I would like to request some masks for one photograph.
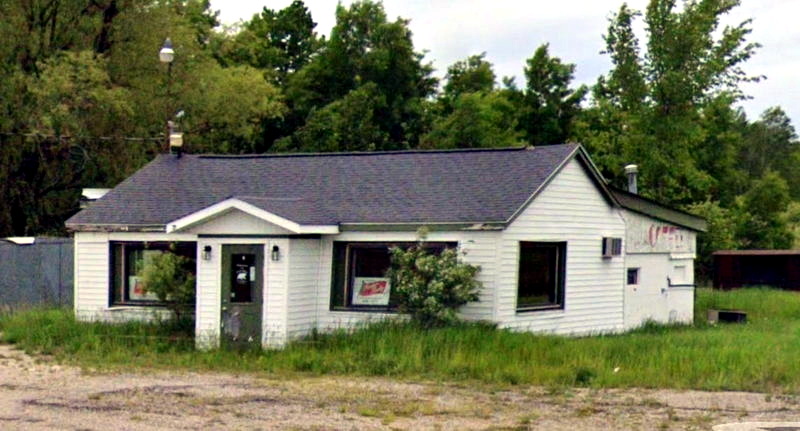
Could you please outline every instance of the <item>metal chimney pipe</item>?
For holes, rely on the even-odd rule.
[[[638,166],[634,164],[626,165],[624,169],[626,175],[628,179],[628,192],[634,194],[638,194],[637,180],[638,172]]]

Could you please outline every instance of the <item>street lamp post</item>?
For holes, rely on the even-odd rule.
[[[167,97],[166,130],[165,143],[168,151],[170,147],[170,139],[173,129],[173,123],[171,119],[170,98],[171,97],[172,65],[175,53],[170,38],[167,38],[159,52],[159,59],[161,63],[167,64]]]

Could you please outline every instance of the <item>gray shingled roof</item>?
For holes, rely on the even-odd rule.
[[[460,151],[417,151],[376,153],[265,155],[251,156],[161,155],[99,199],[67,221],[68,227],[75,229],[89,225],[124,225],[128,226],[163,225],[231,197],[235,197],[277,215],[303,225],[333,225],[341,223],[457,223],[502,222],[509,220],[562,163],[576,153],[578,146],[573,144],[527,148]]]

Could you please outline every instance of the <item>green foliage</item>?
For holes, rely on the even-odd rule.
[[[197,74],[195,82],[186,89],[183,106],[185,117],[179,122],[187,136],[186,140],[193,152],[230,153],[256,153],[266,148],[261,141],[262,124],[265,120],[279,118],[286,112],[279,89],[265,81],[261,72],[249,66],[236,66],[225,68],[210,62],[203,72]],[[230,94],[236,94],[236,103],[230,103]]]
[[[285,151],[296,150],[308,152],[365,151],[396,149],[387,132],[381,128],[379,121],[380,112],[386,107],[385,98],[374,83],[369,83],[352,91],[340,99],[310,113],[305,125],[299,128],[292,137],[276,142],[276,149]]]
[[[63,221],[76,211],[81,187],[114,186],[164,149],[166,119],[174,118],[190,152],[255,153],[270,151],[364,151],[424,148],[469,148],[551,144],[575,140],[585,145],[606,177],[623,186],[623,165],[639,164],[641,194],[678,207],[693,209],[730,224],[713,221],[715,231],[701,238],[701,261],[716,247],[775,247],[789,244],[800,222],[783,197],[781,178],[788,184],[789,201],[800,199],[800,146],[790,119],[780,107],[771,108],[752,122],[737,105],[745,96],[740,85],[761,79],[747,74],[743,67],[758,47],[750,38],[750,20],[726,27],[721,21],[740,4],[740,0],[651,0],[641,13],[624,4],[611,16],[603,42],[613,68],[591,88],[591,99],[586,102],[587,87],[573,85],[576,67],[552,54],[547,43],[538,47],[524,65],[524,86],[504,77],[500,86],[487,53],[473,55],[448,66],[441,91],[423,51],[414,46],[408,19],[389,19],[381,1],[364,0],[336,7],[336,23],[328,39],[318,36],[309,8],[298,0],[281,9],[266,8],[238,26],[221,28],[209,0],[130,0],[123,1],[9,0],[0,5],[0,162],[0,235],[64,234]],[[160,62],[156,55],[166,36],[172,39],[177,54],[170,68]],[[641,23],[645,33],[633,31]]]
[[[473,93],[478,92],[489,93],[494,90],[496,77],[491,63],[485,60],[486,52],[479,55],[473,55],[464,60],[459,61],[448,67],[445,78],[446,82],[443,89],[442,97],[445,101],[449,100],[453,100],[466,93]]]
[[[393,22],[388,21],[382,4],[370,1],[361,1],[351,4],[348,9],[341,5],[337,7],[336,24],[324,49],[290,79],[286,87],[286,94],[296,116],[304,119],[313,112],[344,97],[360,87],[371,83],[382,100],[382,106],[378,106],[374,120],[382,133],[388,136],[388,147],[395,149],[416,146],[422,131],[423,101],[433,93],[437,81],[431,77],[432,67],[422,63],[423,54],[415,52],[407,20],[398,19]]]
[[[632,28],[639,13],[623,5],[612,18],[605,38],[607,51],[613,63],[613,69],[607,76],[600,79],[594,89],[595,103],[591,110],[602,111],[593,115],[594,119],[602,119],[603,133],[589,133],[581,137],[592,150],[602,150],[613,157],[599,157],[598,161],[608,176],[622,181],[622,166],[616,164],[619,156],[626,163],[635,162],[640,165],[642,190],[647,195],[661,201],[681,204],[702,201],[717,182],[725,180],[714,158],[700,155],[713,153],[711,145],[724,156],[736,151],[729,148],[736,140],[711,132],[707,114],[721,112],[723,100],[728,105],[744,97],[738,85],[744,82],[758,81],[759,77],[748,76],[741,69],[742,64],[753,55],[758,45],[747,41],[749,21],[719,29],[720,18],[740,3],[735,0],[718,0],[683,3],[683,10],[676,10],[677,4],[674,0],[651,0],[644,15],[647,36],[646,49],[644,54]],[[729,159],[722,158],[723,168],[730,168]]]
[[[243,66],[221,67],[212,57],[207,44],[218,21],[207,0],[153,1],[10,1],[0,4],[5,21],[0,27],[2,65],[0,69],[0,195],[0,235],[64,234],[63,221],[77,211],[81,187],[114,186],[163,149],[166,121],[180,111],[185,113],[178,125],[186,134],[190,151],[245,152],[262,150],[263,123],[283,116],[286,112],[279,89],[264,80],[263,72]],[[158,49],[168,35],[173,40],[177,53],[170,73],[157,57]]]
[[[494,91],[489,93],[478,92],[472,93],[461,93],[452,103],[452,112],[445,117],[438,118],[434,123],[431,130],[422,139],[421,144],[422,148],[469,148],[518,146],[522,142],[521,133],[516,130],[517,122],[517,110],[513,103],[508,100],[503,92]]]
[[[289,6],[280,10],[274,10],[264,7],[261,13],[256,15],[231,37],[218,37],[214,42],[218,45],[214,48],[216,57],[224,66],[245,65],[272,72],[278,84],[283,84],[290,75],[299,70],[309,62],[313,54],[318,51],[322,44],[314,30],[316,26],[308,9],[302,1],[294,0]]]
[[[580,112],[580,105],[588,91],[584,85],[575,89],[569,87],[574,76],[575,64],[565,64],[557,57],[550,56],[548,43],[537,48],[533,56],[526,61],[526,66],[524,70],[527,84],[522,100],[523,104],[521,118],[519,123],[523,125],[528,143],[533,146],[566,143],[572,134],[571,130],[574,117]]]
[[[745,126],[743,137],[744,141],[741,147],[740,163],[742,168],[750,178],[759,178],[770,170],[777,172],[787,181],[792,199],[800,199],[800,149],[796,132],[785,112],[779,107],[772,107],[765,111],[758,120]]]
[[[595,388],[624,388],[631,387],[753,391],[795,393],[800,389],[800,344],[796,341],[800,330],[800,298],[796,292],[767,289],[742,289],[728,292],[698,289],[695,314],[698,322],[692,326],[667,326],[651,325],[627,334],[572,338],[501,330],[486,324],[466,323],[436,328],[424,328],[412,323],[393,321],[380,322],[351,331],[341,330],[326,334],[319,333],[291,343],[281,351],[194,351],[191,339],[171,336],[175,330],[172,322],[111,324],[96,322],[77,322],[71,310],[31,311],[0,317],[1,338],[29,352],[42,352],[64,362],[106,370],[152,369],[231,372],[320,375],[372,376],[509,385],[538,385],[564,387],[580,384]],[[748,312],[748,324],[709,326],[704,320],[708,308],[744,310]]]
[[[712,253],[719,250],[731,250],[740,248],[741,244],[737,237],[739,220],[734,210],[725,208],[715,201],[708,201],[692,205],[687,210],[703,218],[707,223],[707,232],[698,233],[697,246],[696,277],[700,282],[707,282],[711,280],[712,274]]]
[[[788,185],[782,177],[774,172],[768,170],[760,180],[754,182],[750,190],[738,199],[737,204],[740,214],[740,220],[738,236],[744,248],[759,249],[787,249],[795,242],[793,236],[787,225],[783,214],[788,208],[790,200]]]
[[[398,297],[398,307],[400,312],[409,313],[414,321],[425,327],[441,326],[458,322],[457,310],[466,303],[477,301],[479,297],[478,293],[482,285],[475,277],[481,268],[459,261],[457,249],[447,248],[437,255],[426,249],[423,237],[417,245],[406,249],[395,247],[390,250],[392,264],[388,274],[391,279],[393,288]]]
[[[194,309],[196,290],[195,276],[192,271],[193,263],[190,259],[170,252],[165,252],[148,255],[142,273],[142,280],[148,292],[154,293],[160,301],[166,303],[168,308],[174,313],[175,318],[179,321],[183,319],[187,313],[191,313]]]

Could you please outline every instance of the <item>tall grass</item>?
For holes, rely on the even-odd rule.
[[[68,310],[43,310],[20,313],[0,318],[4,341],[17,343],[22,349],[50,354],[61,360],[95,368],[143,368],[209,370],[232,372],[294,373],[379,376],[502,384],[581,385],[596,387],[642,387],[746,390],[796,392],[800,384],[800,294],[767,289],[747,289],[725,292],[700,289],[697,296],[696,311],[699,320],[695,325],[670,327],[650,325],[626,334],[578,338],[515,333],[483,324],[463,324],[451,327],[425,330],[408,323],[386,322],[371,325],[351,333],[316,334],[293,343],[279,351],[194,351],[191,340],[170,337],[174,330],[167,325],[132,323],[117,325],[76,322]],[[711,326],[701,321],[708,308],[733,308],[748,311],[748,324]]]

